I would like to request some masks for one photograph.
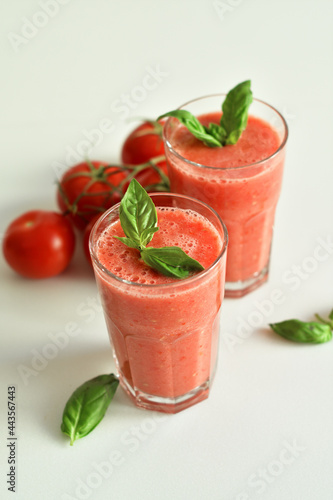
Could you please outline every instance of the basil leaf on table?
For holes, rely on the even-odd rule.
[[[248,109],[253,100],[251,88],[251,81],[247,80],[239,84],[229,91],[222,105],[222,116],[219,124],[211,123],[207,126],[203,126],[198,119],[187,110],[173,110],[158,117],[158,120],[171,116],[177,118],[196,138],[200,140],[206,145],[210,147],[221,147],[227,145],[233,145],[237,143],[242,133],[246,127],[248,119]]]
[[[117,389],[119,382],[115,375],[112,374],[108,375],[101,375],[89,380],[77,388],[73,393],[67,402],[63,414],[61,428],[62,432],[70,437],[70,444],[73,445],[74,441],[88,435],[100,422],[103,418],[108,407]]]
[[[137,244],[137,248],[140,249],[149,243],[157,229],[157,214],[155,206],[152,200],[136,179],[133,178],[120,204],[120,222],[125,235],[135,243]]]
[[[316,317],[320,322],[329,325],[333,330],[333,308],[329,315],[327,320],[326,320],[319,315],[320,314],[315,314]]]
[[[306,343],[324,343],[330,341],[332,338],[332,325],[316,322],[304,322],[296,319],[292,319],[269,325],[273,331],[284,338],[295,342]]]
[[[146,248],[141,251],[141,256],[144,262],[151,267],[167,276],[179,278],[184,278],[188,277],[191,271],[201,271],[205,268],[197,261],[188,256],[180,247],[174,246],[172,247],[166,247],[158,248],[150,247]]]

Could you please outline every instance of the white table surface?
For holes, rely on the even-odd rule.
[[[114,370],[104,319],[98,303],[95,282],[78,242],[75,258],[65,274],[50,280],[32,281],[17,277],[0,256],[1,357],[0,438],[0,498],[26,500],[64,499],[215,500],[329,500],[333,498],[333,390],[333,342],[318,346],[296,345],[271,334],[266,324],[294,317],[311,321],[315,312],[327,315],[333,307],[333,190],[332,150],[333,4],[329,1],[202,0],[132,1],[50,0],[49,13],[40,15],[47,0],[18,0],[1,4],[1,180],[0,187],[1,235],[11,220],[28,209],[55,209],[55,179],[66,167],[66,156],[80,148],[80,142],[106,118],[114,130],[103,133],[89,154],[93,158],[118,162],[121,143],[134,126],[126,117],[154,117],[193,98],[212,93],[225,92],[244,79],[252,79],[254,95],[274,105],[286,116],[290,129],[283,189],[277,212],[269,283],[240,300],[224,300],[218,370],[209,400],[176,415],[166,416],[134,408],[120,388],[102,423],[90,435],[71,446],[59,429],[65,400],[78,385],[96,375]],[[15,494],[7,491],[7,385],[17,385],[17,473]],[[81,332],[24,383],[18,367],[32,368],[34,357],[73,321]],[[281,300],[274,304],[271,296],[278,293]],[[40,27],[27,26],[32,21]]]

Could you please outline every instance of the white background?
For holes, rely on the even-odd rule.
[[[1,165],[1,235],[11,220],[25,211],[37,208],[55,210],[55,179],[66,167],[69,151],[77,151],[86,134],[98,128],[102,119],[111,121],[113,131],[99,136],[99,143],[89,151],[91,158],[118,162],[122,141],[135,125],[126,118],[141,116],[153,118],[193,98],[212,93],[225,92],[244,79],[251,79],[254,95],[278,108],[285,115],[290,129],[283,189],[277,212],[269,283],[242,299],[224,301],[218,371],[209,400],[176,415],[165,417],[134,408],[120,388],[102,423],[89,436],[69,446],[68,438],[60,433],[61,414],[67,398],[78,385],[95,375],[114,371],[104,319],[96,300],[97,290],[79,241],[75,258],[65,274],[50,280],[32,281],[17,277],[0,256],[1,291],[0,497],[23,500],[72,499],[217,500],[328,500],[333,498],[332,362],[333,342],[317,346],[292,344],[272,334],[266,324],[294,317],[311,321],[315,312],[328,315],[333,306],[332,154],[333,6],[329,0],[226,0],[112,1],[64,0],[52,17],[41,13],[46,0],[1,1]],[[7,385],[17,386],[17,493],[7,492]],[[31,376],[22,378],[18,367],[33,367],[34,357],[72,322],[81,329],[76,337],[67,337],[68,345]],[[29,20],[40,27],[28,29]],[[272,295],[281,297],[278,304],[272,301]],[[155,80],[146,76],[155,71]]]

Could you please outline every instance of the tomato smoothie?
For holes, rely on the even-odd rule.
[[[202,200],[216,210],[225,222],[229,235],[228,257],[225,288],[227,297],[241,297],[267,280],[275,211],[281,188],[287,136],[287,126],[282,116],[275,110],[263,102],[254,100],[250,108],[254,114],[249,116],[247,126],[237,144],[220,147],[209,147],[197,139],[176,118],[169,118],[164,129],[165,147],[172,192],[183,194]],[[208,113],[202,110],[220,109],[224,96],[219,95],[200,99],[187,104],[181,109],[187,109],[197,116],[201,124],[219,123],[221,112],[212,111]]]
[[[148,246],[158,247],[169,246],[179,246],[191,257],[199,261],[205,269],[182,280],[163,275],[146,265],[141,259],[138,250],[126,246],[113,236],[124,236],[119,220],[119,206],[112,207],[95,225],[90,238],[90,247],[96,279],[102,301],[105,317],[121,384],[136,405],[144,408],[174,413],[184,409],[208,397],[217,358],[220,312],[224,289],[227,232],[223,223],[217,214],[203,203],[180,195],[156,193],[151,195],[157,209],[159,229]]]

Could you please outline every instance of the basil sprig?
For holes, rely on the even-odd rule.
[[[157,222],[157,214],[155,206],[153,202],[143,187],[139,184],[137,180],[133,178],[121,202],[119,215],[121,225],[126,237],[113,236],[129,247],[139,249],[142,260],[149,266],[167,276],[178,278],[182,279],[188,277],[191,272],[204,270],[204,267],[197,261],[188,256],[181,248],[177,246],[157,248],[146,246],[152,239],[155,232],[158,231]]]
[[[160,116],[157,120],[160,120],[166,117],[175,117],[198,139],[206,145],[210,147],[219,147],[236,144],[247,125],[248,117],[248,109],[253,100],[251,88],[251,81],[247,80],[239,84],[231,90],[230,90],[222,104],[222,113],[220,124],[211,123],[207,126],[203,126],[196,117],[186,110],[174,110]]]
[[[70,437],[70,444],[73,445],[74,441],[88,435],[100,422],[103,418],[108,407],[117,389],[119,382],[115,375],[110,374],[108,375],[101,375],[89,380],[77,388],[70,397],[65,406],[62,418],[61,431]]]
[[[182,124],[186,126],[189,131],[198,139],[205,143],[208,147],[219,147],[222,145],[220,141],[216,135],[208,128],[202,125],[196,117],[186,110],[175,110],[164,114],[159,119],[171,116],[177,118]],[[220,127],[217,124],[216,127]]]
[[[288,320],[281,322],[268,325],[273,329],[273,331],[284,338],[295,342],[306,343],[324,343],[329,341],[332,339],[333,321],[333,310],[332,310],[327,321],[317,314],[315,316],[320,321],[305,322],[295,319]]]
[[[155,206],[152,200],[147,194],[140,184],[133,178],[122,200],[119,213],[121,226],[127,238],[119,237],[115,237],[128,246],[135,248],[141,251],[151,240],[154,233],[158,230],[157,223],[157,214]]]

